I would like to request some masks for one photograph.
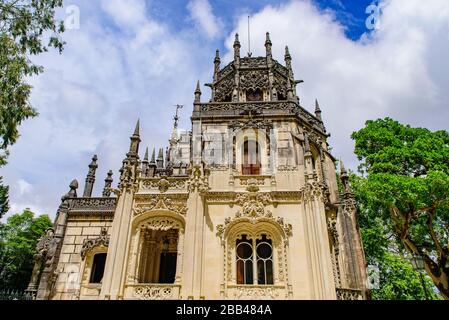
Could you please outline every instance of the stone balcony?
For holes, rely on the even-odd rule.
[[[164,284],[142,283],[140,284],[127,284],[125,287],[124,299],[127,300],[176,300],[181,298],[180,295],[181,284]]]
[[[337,299],[340,300],[364,300],[363,295],[361,290],[339,288],[336,289]]]

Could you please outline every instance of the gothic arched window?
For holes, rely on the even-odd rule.
[[[261,157],[260,146],[256,140],[246,140],[243,145],[243,155],[242,174],[247,175],[259,175],[261,167]]]
[[[242,238],[236,240],[236,268],[237,284],[254,284],[254,275],[257,274],[257,284],[262,285],[270,285],[274,283],[273,276],[273,251],[271,239],[268,239],[266,235],[263,235],[256,240],[252,239],[248,239],[248,235],[242,235]]]
[[[107,254],[105,253],[99,253],[94,255],[91,271],[90,278],[90,283],[101,283],[103,277],[105,266],[106,258]]]

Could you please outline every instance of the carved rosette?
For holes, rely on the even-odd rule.
[[[162,300],[179,299],[179,289],[177,286],[169,285],[165,286],[161,285],[141,285],[133,287],[133,296],[141,300]]]
[[[81,250],[81,256],[83,260],[84,260],[88,252],[92,250],[96,247],[101,246],[108,247],[110,238],[108,234],[107,233],[107,229],[106,227],[102,227],[100,235],[97,238],[93,239],[85,239]]]

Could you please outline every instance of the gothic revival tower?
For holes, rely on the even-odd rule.
[[[271,38],[267,32],[265,44],[266,54],[262,57],[241,57],[239,38],[235,36],[233,61],[223,67],[218,49],[215,55],[213,81],[205,85],[211,88],[210,102],[202,102],[202,92],[198,81],[194,95],[191,131],[179,134],[177,113],[167,149],[152,150],[151,160],[147,147],[142,161],[139,156],[141,138],[139,121],[131,138],[130,147],[122,165],[118,187],[112,189],[112,172],[108,172],[102,197],[92,197],[97,161],[96,155],[90,164],[83,197],[76,197],[77,183],[73,182],[68,193],[63,199],[54,228],[39,242],[35,268],[29,290],[38,292],[38,297],[45,299],[367,299],[365,260],[358,227],[355,202],[343,163],[340,167],[343,190],[338,191],[335,160],[329,151],[326,130],[317,100],[314,115],[301,106],[296,87],[301,81],[295,79],[290,52],[285,48],[284,65],[273,59]]]

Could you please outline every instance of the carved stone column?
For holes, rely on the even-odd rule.
[[[175,284],[180,284],[182,279],[183,267],[184,246],[184,230],[180,229],[178,234],[177,255],[176,269]]]

